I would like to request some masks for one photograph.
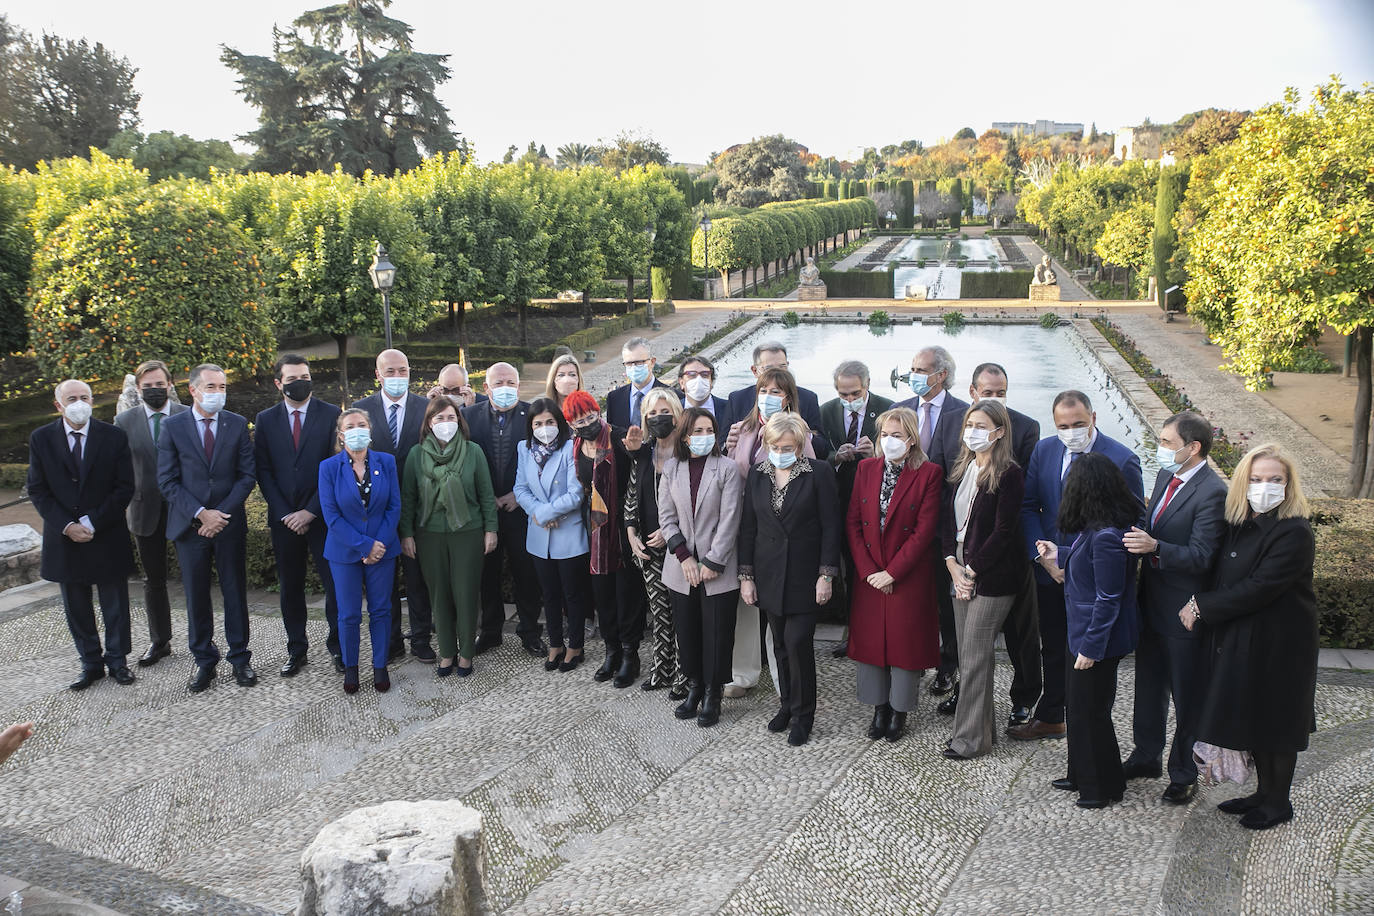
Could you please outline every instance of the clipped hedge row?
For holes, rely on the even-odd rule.
[[[633,328],[644,327],[649,324],[647,305],[618,317],[606,320],[591,328],[580,330],[548,346],[540,348],[534,352],[534,362],[547,363],[554,359],[554,354],[559,347],[568,347],[580,360],[583,351]],[[676,309],[669,302],[654,303],[656,315],[672,314]]]
[[[1012,271],[984,272],[965,271],[962,276],[960,297],[967,299],[1027,299],[1033,271]]]
[[[894,292],[892,270],[870,271],[833,271],[821,270],[821,278],[826,285],[828,298],[892,299]]]
[[[1313,500],[1313,526],[1316,539],[1316,558],[1314,570],[1314,588],[1317,598],[1320,637],[1323,645],[1346,648],[1374,649],[1374,570],[1369,561],[1374,554],[1374,500],[1332,498]]]

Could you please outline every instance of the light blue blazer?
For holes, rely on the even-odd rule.
[[[340,563],[359,563],[370,551],[375,540],[386,545],[385,558],[393,558],[401,551],[397,531],[401,501],[395,458],[391,455],[374,449],[368,452],[373,481],[368,504],[363,505],[348,453],[342,450],[321,462],[319,468],[318,491],[327,531],[324,554],[329,561]]]
[[[583,498],[583,489],[577,477],[575,459],[576,439],[572,438],[546,462],[542,470],[538,467],[527,442],[517,443],[517,472],[513,492],[519,505],[529,516],[527,549],[531,556],[549,559],[565,559],[579,556],[589,552],[588,536],[580,509]],[[543,526],[551,519],[557,519],[558,523],[552,530]]]

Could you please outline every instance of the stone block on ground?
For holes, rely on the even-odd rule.
[[[1030,284],[1028,297],[1030,301],[1061,301],[1061,291],[1059,285],[1043,284]]]
[[[5,557],[26,552],[41,547],[42,541],[40,535],[29,525],[23,524],[0,525],[0,557]]]
[[[823,282],[815,285],[802,285],[798,287],[798,301],[814,301],[825,300],[827,297],[827,287]]]
[[[301,862],[301,898],[296,916],[344,916],[348,914],[416,914],[420,916],[464,916],[491,912],[482,883],[481,837],[482,815],[458,801],[418,801],[394,801],[353,811],[324,827],[303,854]]]

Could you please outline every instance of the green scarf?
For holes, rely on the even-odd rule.
[[[408,459],[418,462],[417,478],[420,503],[417,524],[426,526],[442,500],[442,506],[447,515],[449,526],[454,530],[460,530],[468,525],[470,517],[468,502],[461,478],[467,450],[467,444],[460,430],[446,446],[440,443],[436,436],[428,434]]]

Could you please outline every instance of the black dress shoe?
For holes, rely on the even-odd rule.
[[[781,710],[767,723],[767,727],[770,732],[779,733],[787,729],[791,721],[791,713],[787,710]]]
[[[336,673],[342,674],[345,670],[345,668],[341,655],[337,653],[331,653],[332,662]]]
[[[616,671],[613,681],[613,686],[621,689],[629,687],[638,677],[640,673],[640,661],[637,646],[627,646],[623,647],[621,666]]]
[[[258,682],[258,678],[254,669],[247,663],[234,666],[234,677],[237,684],[244,687],[248,687],[255,686]]]
[[[280,676],[284,678],[293,678],[308,662],[307,655],[301,654],[289,657],[287,661],[282,667],[280,671]]]
[[[956,751],[951,747],[945,747],[942,751],[942,756],[949,759],[956,760],[965,760],[972,759]]]
[[[705,689],[703,685],[694,681],[689,683],[686,699],[674,709],[674,717],[684,721],[698,716],[698,709],[705,698]]]
[[[1014,706],[1008,717],[1007,723],[1007,727],[1010,728],[1029,723],[1033,714],[1031,708],[1027,706]]]
[[[1251,795],[1232,799],[1222,802],[1217,805],[1218,810],[1224,813],[1236,815],[1244,814],[1261,806],[1264,798],[1258,792]]]
[[[1284,802],[1281,806],[1273,806],[1267,803],[1258,806],[1247,812],[1241,817],[1239,822],[1242,827],[1254,830],[1265,830],[1286,822],[1292,820],[1294,813],[1291,803]]]
[[[403,644],[399,644],[389,648],[387,659],[388,664],[396,662],[404,659],[406,652],[405,648]]]
[[[496,636],[489,636],[484,634],[478,636],[475,642],[474,657],[483,653],[502,644],[502,637],[498,635]]]
[[[954,690],[943,700],[937,705],[937,712],[943,715],[954,715],[956,711],[960,692],[957,683]]]
[[[544,665],[544,670],[550,672],[557,671],[562,663],[561,652],[560,653],[551,658],[545,658]]]
[[[80,677],[69,685],[69,689],[73,691],[80,691],[84,690],[99,680],[105,677],[105,671],[102,667],[97,669],[83,669]]]
[[[432,647],[427,644],[413,645],[411,649],[411,654],[420,661],[427,664],[434,664],[437,660],[437,656]]]
[[[806,744],[809,740],[811,730],[811,726],[805,723],[799,721],[792,724],[787,740],[789,745],[794,746],[800,746]]]
[[[378,668],[374,668],[374,688],[379,693],[385,693],[390,689],[391,683],[389,676],[389,672],[386,667]]]
[[[957,672],[949,673],[938,673],[931,685],[929,691],[932,695],[941,696],[953,690],[957,680]]]
[[[139,659],[137,663],[139,667],[150,667],[155,664],[159,660],[170,655],[171,651],[169,643],[152,643],[145,652]]]
[[[110,669],[110,674],[117,683],[122,686],[127,686],[131,685],[135,682],[136,678],[127,666],[122,665],[118,667]]]
[[[1162,795],[1162,799],[1173,804],[1185,804],[1194,798],[1197,793],[1197,782],[1181,783],[1171,782]]]
[[[836,658],[845,658],[848,654],[849,643],[847,639],[832,651],[832,656]]]
[[[697,719],[698,727],[711,727],[718,723],[720,717],[723,685],[713,685],[707,688]]]
[[[1063,791],[1077,791],[1078,787],[1075,781],[1067,777],[1055,779],[1051,782],[1051,786],[1055,789]]]
[[[1111,803],[1118,802],[1122,799],[1118,797],[1110,799],[1090,799],[1080,798],[1075,801],[1075,805],[1080,808],[1093,810],[1107,808]]]
[[[893,710],[889,720],[885,735],[887,742],[895,742],[899,740],[904,733],[908,715],[907,713]]]
[[[622,662],[623,650],[619,648],[608,650],[602,664],[594,674],[594,681],[603,682],[612,678],[620,667]]]
[[[212,664],[198,666],[197,671],[188,684],[188,690],[192,693],[198,693],[208,689],[217,674],[216,665]]]
[[[446,666],[442,665],[436,667],[435,674],[437,678],[446,678],[452,676],[455,670],[456,666],[452,664]]]
[[[1162,776],[1162,766],[1160,762],[1138,761],[1128,759],[1123,765],[1123,774],[1127,780],[1141,778],[1155,779]]]
[[[892,713],[891,707],[887,704],[881,704],[875,708],[873,717],[866,736],[871,740],[878,740],[885,736]]]
[[[536,637],[534,639],[523,641],[523,649],[530,655],[536,657],[546,657],[548,648],[542,639]]]
[[[570,657],[566,656],[558,666],[559,671],[565,673],[573,671],[581,664],[585,657],[583,651],[578,651],[578,653]]]

